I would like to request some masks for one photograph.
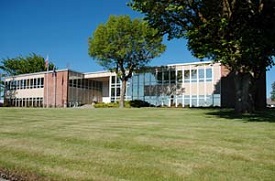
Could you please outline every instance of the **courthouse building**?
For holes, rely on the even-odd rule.
[[[232,85],[232,81],[229,77],[229,71],[218,63],[206,62],[196,62],[194,63],[170,64],[170,65],[148,68],[133,74],[132,78],[127,83],[127,88],[125,96],[126,100],[141,100],[146,101],[155,106],[196,107],[221,106],[226,107],[231,107],[234,103],[234,97]],[[54,71],[32,73],[30,74],[24,74],[5,78],[5,90],[4,101],[5,105],[19,107],[74,107],[95,102],[114,102],[119,101],[120,95],[121,83],[116,74],[108,71],[85,73],[76,72],[69,69],[62,69]]]

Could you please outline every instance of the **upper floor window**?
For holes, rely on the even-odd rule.
[[[180,83],[182,82],[182,70],[178,70],[177,73],[177,82]]]
[[[206,71],[206,81],[212,81],[212,68],[207,68]]]
[[[197,70],[196,69],[192,69],[191,72],[191,81],[193,82],[197,82]]]
[[[184,82],[188,83],[189,81],[190,83],[190,76],[191,78],[190,74],[190,70],[184,70]]]
[[[200,69],[199,68],[198,73],[199,82],[204,82],[205,73],[204,69]]]

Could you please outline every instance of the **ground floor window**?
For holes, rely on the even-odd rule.
[[[166,95],[154,96],[132,97],[132,100],[136,100],[137,99],[145,101],[155,106],[160,107],[186,107],[203,107],[218,106],[222,105],[220,103],[220,94],[215,94],[211,95],[172,95],[168,96]]]
[[[6,99],[5,101],[7,106],[18,107],[43,107],[43,98],[41,97],[30,97],[28,98],[16,98]]]

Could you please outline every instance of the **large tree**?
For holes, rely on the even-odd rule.
[[[42,56],[33,53],[24,57],[22,56],[18,56],[14,58],[5,58],[1,60],[0,67],[0,77],[0,95],[1,97],[4,91],[4,80],[3,82],[4,77],[22,74],[38,72],[42,71],[46,71],[48,65],[49,70],[53,70],[54,66],[54,64],[50,62],[46,62],[49,60],[45,60]],[[44,64],[48,63],[47,64],[47,65]]]
[[[14,58],[8,58],[2,59],[0,66],[0,69],[4,72],[6,76],[18,75],[21,74],[32,73],[36,72],[45,71],[47,70],[47,66],[45,64],[47,60],[46,60],[41,56],[33,53],[24,57],[23,56],[19,56]],[[53,70],[54,66],[54,64],[49,62],[48,63],[49,70]]]
[[[222,0],[218,1],[214,0],[160,0],[133,0],[129,3],[132,8],[145,14],[145,18],[151,26],[158,29],[161,34],[168,34],[168,39],[179,38],[186,38],[188,41],[188,47],[195,57],[202,59],[211,59],[224,65],[230,69],[235,76],[235,87],[236,97],[235,110],[240,113],[247,112],[251,112],[256,108],[261,108],[265,107],[265,93],[259,93],[262,86],[259,85],[265,78],[266,69],[274,64],[272,57],[275,55],[275,0]]]
[[[124,107],[124,100],[126,89],[126,82],[132,77],[132,73],[136,70],[142,69],[144,67],[154,58],[158,56],[165,51],[165,45],[162,44],[162,36],[159,35],[156,29],[150,27],[146,22],[139,19],[131,20],[129,16],[110,16],[110,17],[106,24],[99,25],[93,34],[89,39],[89,54],[92,58],[96,59],[99,64],[108,70],[115,72],[122,82],[122,87],[120,93],[120,107]]]

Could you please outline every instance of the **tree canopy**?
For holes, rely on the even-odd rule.
[[[188,47],[195,57],[202,59],[210,59],[221,63],[237,74],[235,83],[237,98],[236,107],[240,107],[238,112],[249,112],[252,110],[251,105],[254,105],[253,95],[255,92],[255,82],[265,75],[266,68],[273,66],[274,62],[272,58],[275,54],[275,0],[225,0],[221,1],[211,0],[179,0],[175,1],[169,0],[165,1],[151,0],[132,0],[129,4],[132,8],[145,14],[145,18],[153,28],[157,28],[162,35],[167,34],[169,39],[176,38],[186,38],[188,41]],[[252,90],[252,92],[247,91]]]
[[[130,16],[110,16],[110,17],[106,24],[102,24],[97,27],[92,36],[88,39],[89,45],[89,54],[92,58],[96,59],[97,63],[107,69],[116,73],[122,82],[122,87],[120,95],[120,107],[124,107],[124,97],[126,88],[126,84],[127,80],[131,78],[133,71],[141,69],[147,65],[152,59],[158,56],[165,51],[165,45],[162,44],[162,36],[159,35],[157,30],[149,26],[148,23],[142,20],[138,19],[131,20]]]
[[[10,58],[2,59],[0,67],[7,77],[8,76],[17,75],[22,74],[38,72],[42,71],[46,71],[47,69],[46,64],[45,66],[46,61],[43,57],[34,53],[24,57],[23,56],[19,56],[14,58]],[[54,64],[49,62],[48,61],[49,70],[53,70],[54,66]]]

